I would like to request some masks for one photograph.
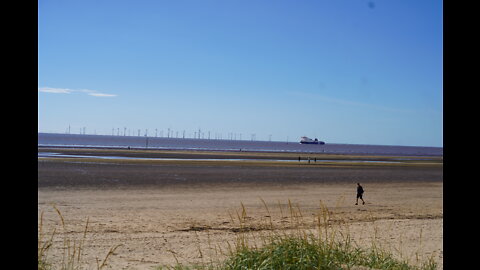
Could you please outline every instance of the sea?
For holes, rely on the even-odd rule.
[[[310,144],[303,144],[293,141],[289,142],[283,141],[229,140],[223,139],[204,139],[182,138],[153,137],[147,136],[125,136],[74,134],[44,133],[38,133],[38,147],[45,147],[95,148],[140,149],[181,150],[234,151],[269,152],[315,153],[338,154],[373,155],[414,156],[443,156],[443,147],[406,146],[384,145],[348,144],[326,143],[322,145]]]

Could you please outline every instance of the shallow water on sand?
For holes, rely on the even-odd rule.
[[[284,152],[313,153],[344,154],[396,155],[421,156],[443,156],[443,147],[400,146],[372,145],[348,144],[331,144],[327,142],[325,145],[301,144],[297,142],[261,141],[237,140],[199,139],[132,136],[89,135],[68,134],[38,133],[38,146],[77,147],[97,147],[120,148],[145,149],[163,149],[196,150],[231,151]]]

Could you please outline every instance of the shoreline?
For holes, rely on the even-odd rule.
[[[66,147],[38,147],[38,152],[52,152],[67,155],[83,155],[106,156],[131,157],[154,158],[201,159],[266,159],[289,160],[296,161],[300,158],[306,161],[309,157],[313,163],[314,158],[321,160],[350,160],[373,161],[430,161],[439,163],[443,163],[443,156],[392,155],[354,154],[315,153],[308,153],[304,152],[300,153],[265,151],[234,151],[204,150],[154,149],[132,149],[112,148]]]

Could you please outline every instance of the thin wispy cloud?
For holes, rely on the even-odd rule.
[[[89,93],[87,94],[92,96],[99,97],[113,97],[118,96],[113,94],[97,93]]]
[[[59,88],[43,87],[42,87],[37,89],[39,90],[37,91],[42,92],[49,93],[64,94],[68,94],[75,90]]]
[[[381,111],[400,113],[406,113],[410,114],[420,112],[417,110],[413,109],[401,108],[403,109],[398,108],[366,103],[349,100],[329,97],[317,94],[298,91],[290,91],[286,94],[297,96],[304,97],[309,99],[321,101],[341,105],[359,107]],[[423,112],[427,112],[433,114],[437,114],[440,112],[431,110],[424,109]]]
[[[43,87],[39,87],[37,91],[46,93],[63,94],[80,93],[84,93],[91,96],[98,97],[115,97],[118,95],[114,94],[102,93],[96,90],[84,89],[77,89],[79,90],[65,88],[61,88]]]

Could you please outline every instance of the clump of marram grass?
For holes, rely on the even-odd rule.
[[[37,239],[38,243],[37,254],[38,266],[38,270],[44,270],[51,269],[51,264],[48,257],[48,253],[53,244],[53,238],[55,234],[55,229],[46,240],[46,234],[43,231],[43,212],[41,212],[40,221],[38,229],[38,235]]]
[[[59,235],[56,226],[48,233],[45,232],[43,226],[43,211],[41,212],[38,230],[38,248],[37,250],[38,270],[54,270],[58,269],[65,270],[79,270],[84,269],[85,264],[83,260],[83,256],[84,246],[88,229],[89,219],[87,218],[81,239],[73,239],[68,236],[64,219],[61,213],[57,207],[53,206],[61,221],[61,234],[63,234],[63,246],[61,248],[63,252],[61,261],[54,262],[50,256],[50,252],[54,246],[54,239]],[[104,259],[101,262],[96,256],[96,262],[97,270],[103,269],[107,264],[107,260],[115,251],[120,245],[111,247]]]
[[[233,244],[227,242],[228,248],[224,261],[212,261],[205,263],[186,265],[178,262],[173,266],[161,266],[156,269],[193,270],[215,270],[219,269],[232,270],[240,270],[253,269],[258,270],[277,269],[286,270],[347,269],[357,270],[372,269],[397,270],[433,270],[438,268],[432,257],[419,266],[410,265],[406,260],[397,259],[390,253],[378,246],[374,240],[370,248],[360,248],[350,238],[348,230],[342,233],[338,228],[345,224],[340,220],[333,224],[330,211],[321,203],[318,214],[315,218],[315,230],[309,230],[298,205],[296,207],[288,200],[291,225],[288,230],[276,227],[271,218],[270,212],[266,203],[262,200],[268,214],[269,220],[259,226],[263,229],[261,231],[248,230],[246,219],[247,215],[245,207],[241,203],[241,211],[237,213],[239,228]],[[258,245],[258,239],[262,244]]]
[[[375,249],[364,250],[354,246],[349,242],[332,242],[330,243],[320,240],[311,234],[306,237],[290,236],[286,236],[278,238],[272,238],[269,244],[260,248],[243,248],[238,250],[222,264],[218,268],[223,269],[237,270],[244,269],[306,269],[360,269],[363,267],[370,269],[435,269],[436,265],[432,262],[420,267],[409,266],[406,262],[395,259],[392,255],[384,251]]]

